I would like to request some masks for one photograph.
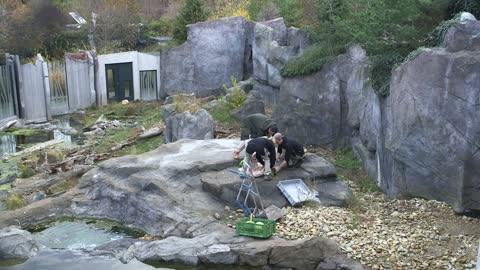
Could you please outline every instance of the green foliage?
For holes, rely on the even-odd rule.
[[[242,105],[246,98],[245,92],[239,88],[236,78],[232,76],[231,78],[232,86],[229,90],[226,85],[223,86],[227,94],[225,96],[223,95],[218,98],[218,104],[212,108],[209,112],[212,116],[215,121],[222,123],[234,123],[236,120],[232,117],[231,112]]]
[[[231,110],[235,109],[242,105],[246,98],[246,96],[245,92],[238,87],[237,79],[233,76],[231,76],[231,80],[232,86],[231,90],[226,87],[226,85],[223,85],[223,86],[227,93],[226,98],[226,103],[227,107]]]
[[[336,151],[337,156],[336,158],[335,165],[339,167],[341,167],[345,169],[359,169],[361,164],[360,163],[360,162],[355,156],[353,152],[352,148],[348,147],[346,148],[341,148]]]
[[[209,111],[209,112],[215,121],[222,123],[231,123],[235,122],[235,120],[231,115],[231,110],[229,105],[227,101],[226,100],[225,96],[221,96],[218,100],[219,102],[216,106]]]
[[[316,0],[317,22],[309,28],[312,40],[316,45],[299,57],[290,60],[281,72],[284,77],[305,75],[317,71],[333,57],[345,51],[345,47],[353,43],[360,44],[372,58],[372,79],[374,88],[380,95],[389,95],[389,84],[392,68],[399,64],[412,51],[419,47],[423,46],[427,35],[446,15],[446,9],[450,0],[435,1],[431,0],[407,0],[403,1],[389,0]]]
[[[456,0],[454,1],[449,1],[450,3],[448,10],[449,14],[456,14],[460,12],[469,12],[473,14],[477,19],[480,18],[480,2],[477,0]]]
[[[152,20],[147,23],[143,26],[142,33],[142,38],[147,39],[151,37],[160,36],[171,36],[173,32],[173,21],[170,19],[166,17],[161,17],[157,20]]]
[[[23,163],[18,163],[17,167],[18,173],[18,177],[21,178],[28,178],[34,175],[35,175],[35,170],[30,166],[29,165],[22,162]]]
[[[207,20],[208,16],[207,12],[205,11],[201,0],[184,0],[182,8],[180,12],[175,21],[174,29],[173,34],[174,39],[180,42],[184,42],[187,38],[187,25]]]
[[[250,17],[253,21],[257,21],[261,13],[265,8],[268,5],[269,1],[267,0],[251,0],[249,5],[247,9]]]
[[[278,7],[280,14],[284,19],[287,26],[287,27],[292,26],[301,27],[304,11],[302,6],[301,6],[299,1],[295,0],[276,0],[275,2],[277,7]]]
[[[11,184],[9,183],[5,184],[0,185],[0,191],[7,191],[11,189]]]
[[[356,181],[361,191],[365,193],[372,193],[379,192],[381,191],[374,181],[366,177],[361,177],[363,178],[360,178]]]
[[[441,22],[440,24],[431,31],[426,40],[425,45],[428,47],[440,47],[444,45],[444,40],[447,33],[450,28],[451,27],[458,23],[460,18],[460,13],[456,14],[452,19]]]
[[[374,55],[370,58],[371,62],[371,79],[373,87],[377,94],[383,96],[388,96],[389,92],[389,87],[392,69],[392,68],[403,61],[404,56],[395,51],[391,51],[380,54]]]
[[[14,210],[20,208],[21,208],[25,205],[21,196],[17,194],[11,194],[11,195],[6,198],[8,199],[5,199],[5,204],[7,209],[10,210]]]
[[[314,44],[314,45],[306,49],[303,54],[290,60],[287,63],[281,71],[282,76],[286,77],[290,77],[306,75],[320,70],[323,65],[333,60],[334,56],[344,51],[344,48],[341,48],[332,44],[334,46],[324,46],[324,44]]]

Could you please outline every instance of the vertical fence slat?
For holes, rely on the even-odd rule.
[[[13,94],[14,89],[14,85],[12,79],[11,69],[9,66],[5,66],[1,65],[0,68],[0,120],[5,119],[11,117],[15,115],[15,111],[14,93]]]

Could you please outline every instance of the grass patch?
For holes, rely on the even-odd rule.
[[[220,97],[222,98],[219,98],[219,104],[217,105],[209,111],[215,121],[222,123],[230,124],[235,122],[236,120],[232,117],[231,113],[231,109],[226,102],[225,100],[224,102],[224,97]]]
[[[25,205],[21,196],[17,194],[11,194],[10,196],[5,199],[5,205],[8,211],[9,210],[14,210],[20,208],[21,208]]]
[[[12,187],[11,188],[11,183],[5,183],[7,184],[0,185],[0,191],[7,191],[11,189]]]
[[[24,263],[27,259],[16,258],[14,259],[1,259],[0,262],[0,267],[7,267],[16,265]]]
[[[28,136],[40,133],[44,133],[48,132],[48,131],[36,129],[15,128],[13,127],[11,128],[5,129],[4,132],[17,136]],[[2,134],[1,132],[0,135]]]
[[[18,176],[20,178],[28,178],[34,175],[35,175],[35,170],[30,166],[22,162],[21,162],[17,164]]]
[[[107,129],[105,136],[104,136],[100,139],[99,144],[94,147],[94,151],[97,152],[110,152],[112,147],[116,145],[116,143],[119,143],[128,139],[136,136],[138,132],[138,128],[127,128],[123,128],[111,129]]]
[[[157,148],[165,142],[164,137],[165,136],[156,136],[158,137],[154,137],[138,141],[133,145],[125,147],[118,151],[117,154],[121,155],[136,154],[140,154],[148,152],[153,150]]]
[[[78,180],[74,179],[66,179],[68,180],[64,180],[54,185],[49,188],[49,192],[50,194],[54,194],[72,189],[78,182]]]
[[[336,151],[336,155],[337,155],[335,163],[335,165],[342,168],[347,169],[353,170],[362,168],[361,167],[361,163],[360,162],[355,156],[353,152],[352,148],[348,147],[346,148],[341,148]]]
[[[363,208],[364,207],[362,202],[359,198],[354,192],[352,195],[353,196],[348,197],[346,201],[346,207],[350,210],[355,213],[360,212]]]
[[[188,111],[191,113],[194,113],[200,109],[202,105],[201,101],[194,96],[193,95],[179,94],[181,95],[177,95],[173,96],[173,103],[175,107],[176,112],[180,113]]]
[[[371,193],[379,192],[381,191],[380,189],[373,180],[369,179],[370,178],[363,177],[358,180],[357,183],[359,187],[362,192]]]

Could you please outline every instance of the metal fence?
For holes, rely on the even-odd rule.
[[[77,54],[66,54],[66,69],[67,78],[68,100],[70,110],[83,109],[95,104],[96,98],[94,87],[94,75],[93,64],[87,52]]]
[[[47,109],[50,102],[48,93],[49,89],[46,91],[44,67],[43,61],[37,60],[35,64],[31,63],[25,64],[20,66],[20,70],[23,78],[23,83],[20,89],[25,106],[24,119],[28,122],[46,122],[49,118]]]
[[[0,68],[0,120],[5,119],[11,117],[15,115],[14,89],[13,76],[13,70],[11,66],[2,65]]]
[[[48,67],[48,71],[50,90],[50,110],[53,115],[64,114],[68,112],[69,108],[68,103],[67,88],[65,72],[65,62],[61,61],[53,61],[47,63]]]

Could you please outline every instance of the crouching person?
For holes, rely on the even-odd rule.
[[[259,137],[261,138],[255,138],[249,141],[246,148],[246,153],[244,163],[244,172],[253,171],[255,170],[251,170],[257,167],[257,162],[260,163],[263,168],[263,174],[265,180],[271,180],[272,172],[274,168],[276,157],[275,147],[273,143],[270,139]],[[260,175],[252,175],[255,176],[262,176]]]
[[[292,139],[287,137],[282,136],[280,133],[276,133],[273,137],[274,141],[279,146],[277,151],[279,155],[279,160],[282,162],[274,168],[277,173],[282,169],[286,167],[300,167],[303,162],[304,157],[305,153],[303,145]]]

